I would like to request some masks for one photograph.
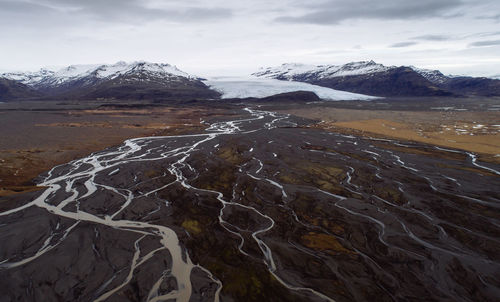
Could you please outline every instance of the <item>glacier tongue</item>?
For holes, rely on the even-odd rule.
[[[260,98],[282,93],[300,91],[308,91],[313,92],[322,99],[331,101],[346,100],[373,100],[379,98],[365,95],[352,93],[319,86],[300,82],[288,81],[283,81],[274,79],[250,77],[246,78],[242,77],[214,77],[203,82],[207,85],[222,94],[222,98],[242,98],[253,97]]]

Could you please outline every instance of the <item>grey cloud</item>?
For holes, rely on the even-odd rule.
[[[0,13],[5,14],[15,14],[38,13],[46,13],[54,11],[53,9],[46,6],[34,3],[29,2],[17,1],[12,1],[0,0]]]
[[[18,31],[30,28],[38,29],[62,26],[60,24],[67,24],[69,16],[61,15],[61,12],[54,8],[42,4],[23,1],[12,1],[0,0],[0,26],[4,27],[7,26],[11,27],[16,26]]]
[[[475,38],[492,37],[500,35],[500,31],[495,31],[497,32],[478,32],[470,34],[464,35],[461,37],[464,39]]]
[[[478,47],[493,46],[500,45],[500,40],[487,40],[485,41],[480,41],[474,42],[469,44],[469,47]]]
[[[495,14],[497,15],[485,15],[476,17],[476,19],[480,19],[493,20],[497,22],[500,22],[500,14]]]
[[[351,1],[343,0],[329,0],[308,4],[302,7],[310,12],[298,16],[282,16],[274,19],[279,22],[293,23],[328,24],[336,24],[342,21],[350,19],[379,19],[383,20],[394,19],[414,19],[436,17],[450,17],[450,10],[461,7],[463,4],[462,0],[434,0],[404,1],[382,0],[377,1],[365,0],[355,0]]]
[[[412,46],[418,44],[417,42],[399,42],[401,43],[396,43],[389,46],[392,48],[400,48]]]
[[[500,35],[500,31],[496,31],[498,32],[492,32],[482,33],[479,35],[484,36],[495,36]]]
[[[456,12],[458,13],[446,14],[439,15],[440,18],[446,19],[450,19],[457,18],[465,16],[465,13],[461,12]]]
[[[412,39],[416,40],[431,41],[443,41],[452,40],[453,38],[452,36],[446,35],[434,35],[430,34],[428,35],[424,35],[413,37]]]
[[[88,0],[84,1],[74,0],[41,0],[36,3],[25,1],[12,1],[0,0],[0,11],[21,14],[26,16],[35,15],[39,13],[47,13],[58,14],[62,17],[67,17],[89,19],[93,19],[105,22],[116,22],[135,23],[146,22],[152,20],[163,20],[177,22],[193,22],[232,17],[232,11],[226,8],[211,8],[180,4],[167,8],[156,8],[146,6],[143,1],[137,0]],[[43,15],[39,15],[37,19],[43,19]]]

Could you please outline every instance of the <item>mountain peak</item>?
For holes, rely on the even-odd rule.
[[[113,98],[120,99],[131,98],[144,99],[142,98],[163,99],[194,98],[198,97],[209,98],[218,98],[221,94],[211,90],[197,78],[180,70],[175,66],[164,63],[154,63],[143,61],[126,62],[119,61],[113,64],[73,65],[54,70],[42,69],[36,72],[21,72],[0,74],[0,79],[12,80],[26,90],[32,90],[44,97],[66,97],[79,99]],[[11,82],[8,87],[14,87]]]
[[[364,74],[386,71],[393,67],[387,67],[372,60],[368,61],[362,61],[352,62],[342,65],[309,65],[297,63],[286,63],[276,67],[261,68],[258,72],[252,74],[253,76],[271,78],[294,80],[299,74],[302,78],[305,75],[313,76],[317,78],[326,78]]]
[[[444,83],[449,79],[437,70],[428,70],[405,66],[387,66],[370,60],[368,61],[361,61],[351,62],[341,65],[309,65],[283,65],[265,69],[253,74],[254,76],[264,78],[272,78],[281,80],[305,82],[326,87],[358,93],[381,96],[406,96],[419,95],[417,96],[451,95],[451,93],[435,86]]]
[[[87,82],[93,82],[107,79],[110,80],[123,75],[132,75],[138,73],[142,73],[164,77],[173,77],[196,78],[188,74],[169,64],[163,63],[152,63],[144,61],[137,61],[130,63],[123,61],[118,61],[117,63],[111,64],[73,65],[56,70],[41,69],[36,72],[14,72],[1,74],[0,77],[18,81],[23,84],[30,86],[58,86],[67,83],[86,79]]]

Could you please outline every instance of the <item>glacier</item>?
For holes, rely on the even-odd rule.
[[[299,91],[308,91],[313,92],[322,99],[331,101],[350,100],[370,100],[379,99],[379,97],[370,96],[342,91],[301,82],[275,80],[277,79],[250,77],[213,77],[203,81],[206,85],[222,94],[222,98],[245,98],[250,97],[261,98],[283,93]]]

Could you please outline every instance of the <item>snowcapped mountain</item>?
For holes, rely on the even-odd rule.
[[[437,84],[442,84],[446,82],[450,77],[451,76],[446,76],[438,70],[434,70],[418,68],[414,66],[409,66],[409,67],[422,76],[431,82]]]
[[[16,81],[2,78],[0,78],[0,102],[7,101],[11,99],[24,99],[37,97],[41,96],[35,90],[23,84]]]
[[[38,83],[49,77],[53,76],[55,72],[47,69],[41,69],[36,72],[13,72],[0,74],[0,77],[10,80],[16,81],[22,84],[30,86],[34,86]]]
[[[169,64],[162,64],[140,61],[131,63],[121,62],[113,64],[87,65],[72,65],[58,70],[44,69],[34,72],[12,72],[0,74],[0,99],[4,101],[19,99],[70,99],[81,100],[104,99],[145,99],[158,101],[167,100],[215,99],[222,96],[227,98],[244,97],[265,97],[275,94],[289,93],[293,91],[312,91],[322,98],[333,100],[370,99],[370,96],[385,97],[453,96],[464,95],[500,96],[500,80],[489,78],[477,78],[461,76],[447,76],[436,70],[423,69],[411,66],[387,66],[371,61],[352,62],[344,65],[322,65],[284,64],[277,67],[262,68],[250,78],[242,79],[213,79],[204,82],[198,78],[188,74]]]
[[[285,80],[294,80],[308,78],[313,78],[320,79],[345,76],[362,75],[386,71],[393,67],[387,67],[381,64],[378,64],[373,61],[363,61],[359,62],[354,62],[342,65],[310,65],[291,63],[286,63],[276,67],[262,68],[258,72],[251,74],[258,77],[271,78]]]
[[[284,64],[278,67],[262,69],[252,75],[263,78],[271,78],[290,81],[290,80],[304,82],[320,86],[362,94],[386,97],[399,96],[437,96],[451,95],[451,93],[443,91],[417,71],[409,67],[384,66],[373,61],[363,61],[359,62],[353,62],[342,65],[320,65]],[[425,73],[430,75],[430,71]]]
[[[42,69],[36,72],[24,72],[5,73],[0,75],[1,77],[17,81],[23,84],[34,87],[55,87],[67,84],[73,82],[83,81],[89,84],[93,84],[98,81],[111,80],[123,75],[132,75],[140,73],[146,73],[156,77],[163,77],[174,78],[178,77],[191,78],[195,78],[190,75],[180,70],[176,67],[168,64],[162,64],[143,62],[138,62],[128,63],[121,61],[115,64],[105,65],[72,65],[56,71],[46,69]]]
[[[273,95],[298,91],[306,91],[315,93],[321,98],[329,100],[368,100],[374,98],[370,96],[341,91],[300,82],[285,82],[274,79],[264,79],[255,77],[243,79],[230,79],[226,78],[212,79],[204,82],[199,79],[180,70],[176,67],[168,64],[149,63],[140,61],[131,63],[121,62],[108,65],[72,65],[58,70],[42,69],[36,72],[17,72],[0,74],[0,79],[2,78],[9,83],[11,91],[8,96],[23,95],[31,95],[35,92],[48,98],[98,99],[125,99],[129,98],[138,99],[160,99],[207,98],[212,99],[221,97],[226,98],[268,97]],[[22,88],[29,89],[30,93],[21,93]],[[349,67],[344,67],[342,71],[347,72]],[[296,70],[290,66],[288,70]],[[332,70],[325,70],[325,72],[332,72]],[[353,65],[352,70],[357,69]]]
[[[261,68],[258,72],[251,74],[258,77],[271,78],[285,80],[293,80],[299,78],[308,78],[323,79],[335,77],[339,77],[365,75],[383,72],[399,68],[396,66],[386,66],[372,61],[365,61],[353,62],[342,65],[310,65],[294,63],[286,63],[276,67]],[[433,70],[418,68],[414,66],[408,66],[413,70],[432,82],[443,82],[447,77],[442,74],[439,70]]]
[[[343,65],[321,65],[283,64],[276,67],[262,68],[252,75],[261,78],[275,79],[287,81],[300,81],[320,86],[362,94],[387,97],[395,97],[408,96],[412,97],[429,96],[475,95],[490,96],[500,95],[500,81],[486,78],[481,78],[446,76],[437,70],[422,69],[412,66],[387,66],[371,61],[350,62]]]
[[[252,75],[259,77],[271,78],[285,80],[293,80],[299,78],[304,78],[313,77],[317,79],[325,78],[366,75],[383,72],[399,68],[396,66],[386,66],[377,63],[372,60],[368,61],[353,62],[342,65],[311,65],[292,63],[286,63],[276,67],[260,68],[262,69]],[[434,83],[443,83],[448,78],[438,70],[434,70],[418,68],[414,66],[408,66],[413,70],[425,78]]]
[[[0,74],[0,78],[17,82],[50,97],[95,98],[173,98],[196,97],[217,98],[219,94],[211,90],[194,76],[188,74],[169,64],[162,64],[140,61],[131,63],[119,62],[115,64],[89,65],[73,65],[57,70],[42,69],[36,72],[15,72]]]

